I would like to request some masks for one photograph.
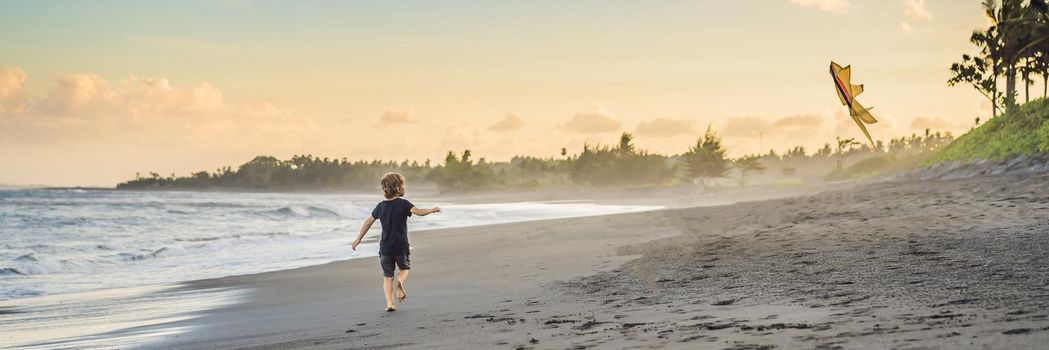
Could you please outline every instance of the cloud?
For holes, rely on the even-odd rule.
[[[232,106],[227,106],[222,91],[206,82],[200,82],[190,87],[180,88],[174,87],[166,78],[152,79],[141,79],[132,77],[123,83],[126,88],[121,97],[125,103],[130,102],[153,110],[140,110],[135,112],[144,113],[193,115],[216,114],[228,112]]]
[[[800,114],[781,118],[772,123],[771,133],[794,137],[812,136],[813,134],[822,123],[823,119],[821,116],[809,114]]]
[[[768,121],[754,117],[734,117],[728,119],[727,123],[721,131],[721,134],[726,137],[759,138],[763,133],[769,129],[771,125]]]
[[[490,131],[501,132],[505,132],[515,130],[521,128],[524,124],[524,120],[519,116],[515,114],[511,113],[506,115],[506,117],[502,120],[493,124],[486,129]]]
[[[216,115],[231,114],[243,112],[234,107],[226,105],[221,91],[204,81],[190,87],[174,87],[166,78],[152,79],[141,79],[133,76],[126,79],[119,85],[115,86],[97,75],[88,73],[79,73],[59,77],[42,98],[37,99],[31,104],[27,103],[19,110],[20,114],[30,115],[40,118],[62,119],[127,118],[135,120],[168,117],[175,117],[185,119],[193,119]],[[10,115],[15,111],[9,108],[4,108]]]
[[[18,67],[13,68],[0,68],[0,99],[6,98],[20,91],[24,85],[27,78],[26,74]]]
[[[901,30],[905,33],[909,33],[913,31],[913,29],[911,25],[910,25],[906,22],[901,22]]]
[[[805,114],[797,115],[785,117],[779,119],[773,123],[773,127],[800,127],[804,128],[815,127],[822,123],[822,117],[817,115]]]
[[[811,7],[813,6],[824,12],[846,12],[850,5],[849,0],[789,0],[790,3],[801,7]]]
[[[243,161],[259,154],[277,155],[314,150],[322,146],[321,132],[310,118],[297,117],[265,99],[227,100],[220,89],[206,82],[191,84],[176,84],[164,78],[138,78],[133,76],[122,80],[107,80],[90,73],[71,74],[44,81],[34,81],[32,76],[16,68],[0,69],[0,155],[2,180],[26,183],[110,185],[129,179],[135,172],[155,170],[166,174],[173,170],[180,174]],[[30,91],[28,86],[41,86]]]
[[[392,108],[385,111],[380,117],[378,124],[381,127],[386,127],[398,124],[407,124],[418,123],[419,119],[415,115],[413,110],[403,110]]]
[[[23,89],[27,76],[19,67],[13,68],[0,68],[0,113],[11,112],[17,112],[22,110],[27,102],[24,98]]]
[[[921,116],[913,119],[910,125],[911,129],[917,131],[924,131],[925,129],[929,129],[934,132],[937,131],[955,131],[960,129],[964,129],[967,125],[941,117],[935,116]]]
[[[833,131],[834,136],[839,136],[843,137],[848,136],[854,136],[860,131],[852,118],[848,113],[841,110],[839,110],[834,113],[834,120],[837,121],[836,125]],[[883,121],[879,119],[879,125]]]
[[[183,87],[174,85],[166,78],[146,78],[128,77],[119,84],[114,84],[94,74],[86,73],[71,74],[59,77],[39,96],[31,96],[22,88],[28,77],[19,68],[0,70],[0,142],[47,143],[85,142],[126,144],[133,147],[163,144],[174,147],[243,147],[242,142],[263,140],[270,145],[283,144],[272,140],[291,141],[290,136],[313,129],[312,122],[294,116],[281,110],[267,100],[250,100],[240,103],[227,103],[221,90],[205,82]]]
[[[89,108],[97,110],[108,106],[116,94],[105,80],[95,74],[73,74],[58,78],[56,84],[48,90],[46,97],[40,103],[36,105],[36,109],[46,115],[53,116],[64,116],[77,113]]]
[[[604,106],[595,103],[592,110],[588,112],[582,112],[576,113],[574,117],[561,127],[565,130],[571,132],[583,134],[612,133],[619,131],[621,123],[605,110]]]
[[[695,121],[688,119],[656,118],[650,121],[645,121],[638,124],[636,132],[637,136],[666,137],[672,137],[682,135],[688,135],[696,133]]]
[[[903,0],[904,12],[904,16],[911,19],[916,20],[932,20],[932,15],[929,11],[925,5],[925,0]]]
[[[799,114],[783,117],[770,122],[762,118],[750,117],[735,117],[728,120],[721,132],[726,137],[754,138],[765,137],[766,139],[774,137],[786,137],[791,138],[806,137],[810,137],[819,132],[819,128],[823,122],[822,116],[811,114]]]

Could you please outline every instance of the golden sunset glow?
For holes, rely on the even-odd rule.
[[[346,159],[439,160],[450,150],[472,149],[476,157],[503,161],[515,155],[557,156],[563,147],[575,153],[586,143],[614,143],[622,131],[634,133],[639,147],[667,154],[683,153],[710,124],[720,132],[731,155],[782,150],[797,144],[813,149],[838,137],[863,137],[839,103],[825,70],[831,59],[854,66],[853,80],[866,84],[863,100],[881,122],[870,127],[872,137],[883,140],[929,129],[957,132],[968,130],[975,116],[989,114],[990,106],[972,89],[946,86],[949,64],[974,48],[965,38],[984,23],[978,2],[819,0],[769,0],[765,1],[690,1],[651,3],[570,2],[470,3],[313,3],[253,1],[6,3],[0,14],[0,184],[109,186],[148,171],[180,174],[242,163],[261,153],[282,158],[299,153]]]

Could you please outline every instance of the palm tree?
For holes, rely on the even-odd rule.
[[[1020,67],[1022,76],[1022,82],[1024,83],[1025,103],[1030,102],[1030,92],[1029,90],[1030,86],[1034,84],[1034,81],[1030,79],[1031,73],[1036,69],[1034,61],[1032,60],[1032,56],[1024,57],[1024,64]]]
[[[626,156],[634,154],[635,148],[633,144],[633,135],[627,132],[623,132],[620,138],[618,150],[621,156]]]
[[[1029,7],[1034,14],[1034,19],[1031,25],[1032,41],[1028,44],[1033,58],[1033,72],[1041,74],[1043,78],[1043,98],[1048,97],[1046,92],[1049,92],[1049,4],[1044,0],[1031,0]]]
[[[1018,63],[1025,58],[1028,51],[1028,43],[1032,41],[1029,22],[1032,18],[1032,12],[1023,6],[1022,0],[1003,0],[1000,4],[995,0],[985,0],[983,4],[985,15],[992,21],[992,26],[979,38],[989,58],[996,62],[995,66],[1002,68],[994,70],[998,74],[1004,74],[1006,79],[1005,106],[1010,109],[1015,106],[1016,80],[1016,72]],[[973,39],[977,37],[976,32]]]
[[[1044,60],[1046,54],[1049,49],[1049,4],[1044,0],[1029,0],[1028,6],[1024,8],[1025,12],[1024,23],[1028,31],[1028,39],[1020,50],[1026,53],[1030,56],[1039,58]],[[1044,66],[1041,70],[1044,78],[1048,72]]]
[[[1042,47],[1035,60],[1035,70],[1042,75],[1043,81],[1043,98],[1049,97],[1046,92],[1049,92],[1049,41],[1047,44]]]
[[[836,137],[837,145],[837,161],[836,166],[838,170],[842,168],[843,159],[846,151],[852,148],[852,146],[860,144],[853,139],[855,138],[841,139],[840,137]]]

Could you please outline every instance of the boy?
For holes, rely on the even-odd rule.
[[[352,244],[352,249],[355,250],[376,219],[380,220],[382,228],[379,250],[380,264],[384,274],[383,288],[386,300],[386,312],[395,312],[393,286],[394,270],[395,266],[400,269],[397,274],[397,301],[402,302],[407,297],[404,285],[411,268],[409,264],[409,244],[407,234],[407,218],[412,215],[424,216],[442,211],[437,207],[430,209],[421,209],[416,207],[410,202],[402,198],[406,190],[406,180],[401,174],[389,172],[383,176],[380,183],[385,199],[376,206],[371,214],[364,222],[356,239]]]

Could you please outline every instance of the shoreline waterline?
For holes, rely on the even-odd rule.
[[[0,340],[0,347],[24,349],[75,348],[112,348],[140,346],[163,337],[190,331],[192,326],[168,327],[173,323],[191,319],[209,310],[234,303],[246,294],[247,290],[232,288],[188,289],[178,285],[143,286],[44,296],[0,301],[0,327],[5,330]]]
[[[355,253],[347,247],[378,199],[371,195],[329,195],[178,192],[153,192],[21,190],[0,190],[0,227],[6,234],[0,256],[0,300],[146,285],[158,285],[193,280],[287,269],[370,255],[375,241],[373,233]],[[663,206],[594,204],[585,201],[460,204],[438,201],[418,201],[422,206],[441,206],[447,213],[408,221],[411,232],[420,232],[435,229],[652,210]]]
[[[184,287],[194,281],[288,270],[340,261],[373,257],[378,236],[373,232],[357,252],[352,252],[348,245],[359,224],[354,215],[362,217],[368,214],[328,208],[335,216],[307,205],[304,211],[292,204],[282,203],[276,213],[286,214],[294,224],[306,225],[312,216],[327,224],[322,229],[337,227],[338,231],[300,237],[294,234],[278,235],[275,239],[300,244],[291,240],[298,238],[311,243],[299,246],[249,243],[247,248],[260,254],[279,249],[285,250],[322,245],[322,250],[299,249],[295,261],[239,269],[215,270],[175,280],[156,277],[157,282],[127,283],[121,285],[41,295],[31,295],[0,300],[0,325],[18,325],[5,328],[5,336],[0,342],[4,347],[43,348],[58,346],[83,348],[90,347],[123,347],[144,345],[154,340],[187,331],[186,326],[176,326],[204,311],[233,304],[250,291],[243,289],[205,289]],[[436,230],[659,210],[663,206],[621,205],[606,205],[574,200],[566,201],[469,204],[433,203],[445,209],[445,213],[413,221],[432,224],[413,226],[412,231],[421,234]],[[126,260],[127,264],[145,263],[159,265],[143,272],[159,271],[177,263],[156,263],[165,259],[183,260],[191,254],[170,254],[179,250],[166,247],[141,254],[144,258]],[[51,276],[47,274],[17,274],[0,276],[4,280],[61,277],[62,271]],[[177,242],[210,243],[223,240],[240,241],[243,237],[197,239],[186,237]],[[16,259],[32,263],[43,261],[32,254],[20,254]],[[448,221],[450,212],[469,216],[469,221]],[[221,203],[203,201],[213,207],[221,207]],[[90,276],[92,272],[83,272],[75,276]],[[64,329],[61,333],[45,331],[51,329]],[[261,206],[270,211],[278,205]],[[124,273],[125,278],[134,278],[135,274]],[[227,245],[225,249],[237,249],[237,245]],[[332,195],[329,200],[346,196]],[[163,202],[154,198],[152,205]],[[328,254],[337,250],[341,254]]]

